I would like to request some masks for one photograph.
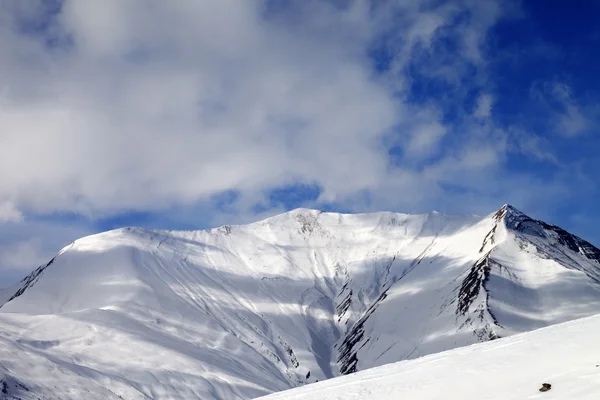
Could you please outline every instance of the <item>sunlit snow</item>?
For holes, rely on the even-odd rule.
[[[2,291],[1,300],[13,299],[0,308],[0,375],[11,395],[22,398],[122,399],[248,399],[353,372],[523,332],[600,312],[600,252],[588,243],[540,221],[534,221],[508,206],[486,217],[382,213],[347,215],[300,209],[246,226],[227,226],[205,231],[176,232],[125,228],[80,239],[15,286]]]
[[[594,400],[599,398],[600,388],[600,354],[597,350],[600,327],[600,316],[594,316],[494,341],[465,347],[427,356],[416,360],[405,361],[374,368],[369,370],[261,398],[263,400],[460,400],[466,399],[487,400],[520,400],[529,399],[552,400]],[[550,390],[546,392],[538,391],[544,383],[550,384]]]

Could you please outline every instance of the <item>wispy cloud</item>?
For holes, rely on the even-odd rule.
[[[474,113],[474,116],[478,118],[487,118],[492,115],[493,97],[489,94],[483,94],[479,96]]]
[[[552,93],[563,108],[563,111],[558,118],[559,128],[559,132],[568,136],[575,136],[584,132],[589,129],[590,125],[589,119],[583,115],[582,110],[573,98],[571,89],[567,84],[561,83],[552,83]]]
[[[537,82],[531,87],[532,95],[548,109],[552,112],[555,126],[555,132],[566,137],[575,137],[588,132],[595,126],[594,104],[582,104],[577,100],[573,94],[573,90],[569,84],[562,82]]]

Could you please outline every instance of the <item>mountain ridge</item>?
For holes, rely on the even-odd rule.
[[[299,209],[247,225],[227,225],[203,231],[164,231],[127,227],[79,239],[24,279],[10,300],[0,308],[0,331],[20,338],[25,343],[60,343],[36,352],[67,365],[80,377],[80,370],[94,369],[106,388],[133,398],[248,398],[398,361],[510,335],[600,312],[600,286],[596,280],[600,269],[595,246],[557,227],[528,217],[508,204],[487,216],[390,213],[341,214]],[[154,353],[165,353],[186,368],[162,366]],[[46,326],[47,333],[35,328],[13,331],[14,318],[29,326]],[[91,342],[83,345],[63,331],[65,325]]]

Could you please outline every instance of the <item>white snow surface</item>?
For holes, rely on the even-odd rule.
[[[600,354],[598,350],[598,333],[600,329],[600,315],[544,328],[531,332],[426,356],[415,360],[404,361],[374,368],[354,374],[263,397],[260,400],[409,400],[461,400],[466,399],[489,400],[522,400],[527,399],[560,400],[595,400],[599,398],[600,388]],[[543,383],[550,383],[550,391],[540,392]]]
[[[0,375],[6,398],[37,399],[248,399],[345,374],[510,335],[600,313],[600,252],[588,243],[542,221],[534,221],[509,206],[486,217],[384,213],[346,215],[300,209],[246,226],[227,226],[205,231],[160,231],[126,228],[79,239],[15,286],[2,291],[0,300],[9,300],[0,309]]]

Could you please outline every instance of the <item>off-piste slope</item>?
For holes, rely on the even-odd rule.
[[[466,399],[489,400],[495,399],[510,400],[536,399],[553,400],[596,400],[600,391],[600,354],[596,351],[600,326],[600,315],[553,326],[491,342],[483,343],[426,356],[416,360],[404,361],[374,368],[348,376],[341,377],[264,397],[260,400],[410,400],[462,400]],[[550,384],[550,390],[545,392],[539,391],[544,383]]]
[[[5,342],[0,357],[0,375],[4,367],[5,380],[25,385],[29,392],[16,384],[8,387],[24,399],[27,393],[43,393],[49,398],[81,398],[80,391],[88,391],[100,398],[176,398],[250,398],[389,363],[514,334],[600,312],[600,250],[553,225],[531,219],[508,205],[486,217],[382,213],[347,215],[300,209],[246,226],[227,226],[205,231],[181,232],[125,228],[81,239],[64,249],[46,265],[41,266],[10,291],[0,311],[0,338]],[[58,385],[69,391],[60,396]]]

